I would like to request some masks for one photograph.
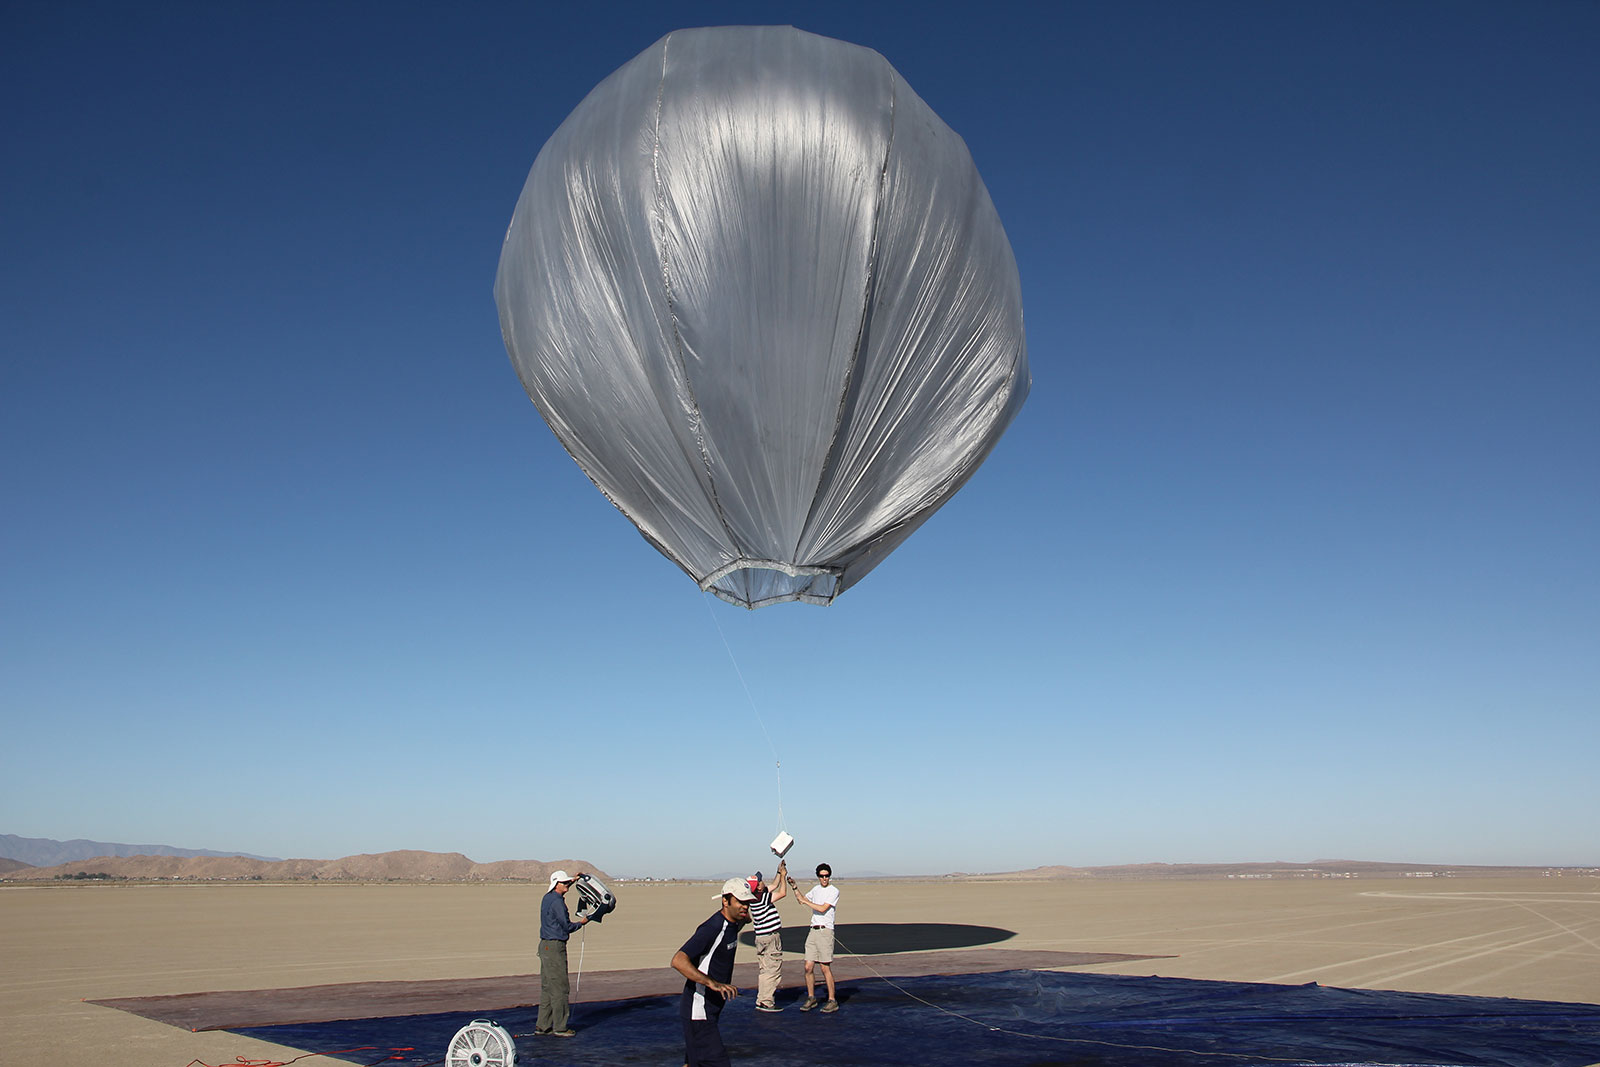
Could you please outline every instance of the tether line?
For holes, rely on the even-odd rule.
[[[1312,1062],[1301,1058],[1288,1058],[1233,1052],[1222,1052],[1116,1042],[1097,1039],[1065,1037],[1017,1030],[995,1025],[935,1003],[912,992],[879,972],[868,963],[861,954],[849,949],[835,934],[835,941],[839,948],[875,977],[909,998],[953,1018],[981,1027],[990,1032],[1027,1039],[1065,1043],[1084,1044],[1143,1051],[1158,1051],[1199,1056],[1229,1057],[1233,1059],[1296,1064],[1310,1067]]]
[[[777,783],[778,831],[786,830],[782,798],[781,773],[781,761],[775,744],[729,642],[714,611],[712,594],[703,592],[703,601],[720,638],[753,713],[774,757]]]

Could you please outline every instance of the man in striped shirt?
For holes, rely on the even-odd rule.
[[[749,881],[756,898],[749,906],[754,929],[754,942],[759,970],[759,976],[756,1009],[765,1012],[778,1012],[784,1010],[775,1004],[775,994],[780,984],[783,953],[781,938],[782,920],[774,903],[788,895],[786,863],[780,861],[777,872],[776,888],[763,882],[761,872],[757,872]]]
[[[686,1044],[685,1067],[729,1067],[730,1060],[720,1035],[718,1022],[724,1001],[738,995],[738,989],[731,984],[738,931],[750,918],[749,904],[756,898],[745,879],[736,878],[725,881],[719,896],[721,908],[698,927],[688,940],[672,957],[671,966],[686,978],[679,1006]]]

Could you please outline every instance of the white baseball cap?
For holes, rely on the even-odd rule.
[[[558,869],[550,874],[550,888],[553,889],[558,883],[565,882],[573,882],[578,881],[576,877],[570,875],[563,870]]]
[[[721,890],[715,897],[720,900],[723,895],[731,895],[737,900],[744,902],[750,902],[756,899],[746,879],[738,878],[730,878],[724,882]]]

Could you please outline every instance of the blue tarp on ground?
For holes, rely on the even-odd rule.
[[[753,996],[742,996],[723,1011],[722,1032],[734,1063],[743,1067],[818,1067],[822,1065],[917,1065],[960,1067],[976,1063],[1018,1067],[1223,1067],[1254,1064],[1467,1065],[1474,1067],[1583,1067],[1600,1061],[1600,1005],[1489,998],[1078,973],[1013,971],[972,975],[853,980],[839,986],[839,1013],[799,1012],[792,988],[780,994],[781,1014],[755,1013]],[[572,1022],[576,1038],[533,1037],[534,1009],[521,1009],[489,1015],[517,1039],[519,1065],[680,1064],[683,1052],[674,996],[575,1005]],[[474,1016],[452,1013],[241,1029],[233,1032],[357,1063],[438,1064],[455,1033]]]

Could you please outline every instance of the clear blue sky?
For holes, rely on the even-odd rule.
[[[756,865],[778,825],[777,759],[796,865],[906,873],[1121,863],[1337,858],[1528,864],[1600,864],[1600,5],[1541,4],[1075,4],[627,4],[9,4],[2,15],[0,425],[0,831],[319,857],[410,847],[479,859],[585,857],[620,875],[694,874]],[[876,48],[968,143],[1011,237],[1023,280],[1034,390],[1017,423],[969,486],[869,577],[829,608],[787,604],[750,613],[705,598],[592,488],[528,404],[501,345],[491,287],[505,225],[538,147],[593,85],[670,29],[750,22],[786,23]]]

